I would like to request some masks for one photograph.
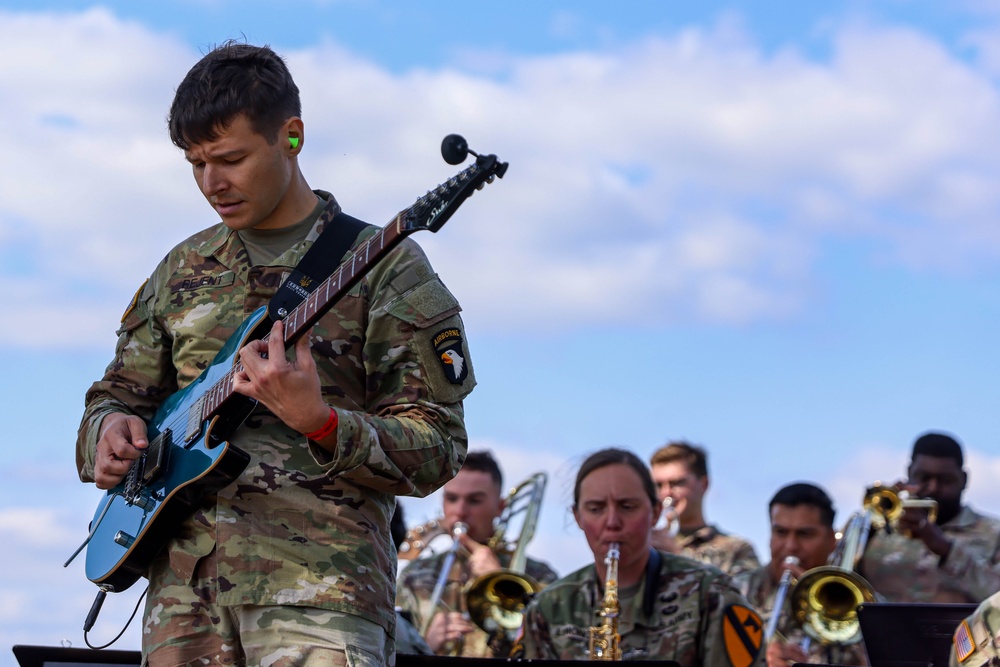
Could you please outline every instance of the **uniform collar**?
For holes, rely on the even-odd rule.
[[[225,264],[229,265],[236,253],[243,249],[243,245],[236,232],[220,222],[215,227],[215,232],[195,250],[203,257],[218,257]],[[325,225],[343,210],[332,194],[326,191],[317,189],[312,191],[318,196],[327,202],[322,212],[303,242],[302,252],[308,249],[319,235]]]

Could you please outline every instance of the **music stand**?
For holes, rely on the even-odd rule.
[[[99,650],[80,648],[72,648],[26,645],[14,645],[13,652],[20,667],[116,667],[122,665],[129,665],[137,667],[141,664],[141,652],[137,650]]]
[[[858,618],[871,667],[947,667],[954,633],[959,624],[974,612],[978,605],[971,603],[865,603],[858,607]]]
[[[447,656],[433,656],[396,654],[396,667],[497,667],[500,662],[527,667],[570,667],[580,661],[544,659],[530,660],[506,658],[474,658]],[[650,667],[679,667],[679,662],[672,660],[646,661]]]

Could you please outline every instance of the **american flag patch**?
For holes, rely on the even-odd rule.
[[[975,652],[975,645],[973,641],[970,629],[967,621],[962,621],[954,633],[953,640],[956,657],[960,662],[964,661]]]

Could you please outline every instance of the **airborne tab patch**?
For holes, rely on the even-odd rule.
[[[760,650],[763,640],[763,624],[759,615],[753,610],[745,606],[735,604],[729,606],[725,611],[723,618],[723,635],[727,657],[732,667],[750,667],[756,659]]]
[[[468,376],[469,369],[463,354],[463,339],[459,328],[451,327],[435,334],[433,338],[433,346],[442,366],[446,378],[453,384],[462,384]]]

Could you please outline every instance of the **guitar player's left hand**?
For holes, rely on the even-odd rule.
[[[233,390],[257,400],[288,426],[302,433],[309,433],[321,427],[330,416],[330,408],[325,402],[321,394],[319,377],[310,347],[309,336],[304,336],[295,344],[295,360],[289,360],[285,354],[282,321],[277,321],[273,325],[267,342],[260,340],[251,341],[240,350],[239,357],[242,367],[234,376]]]

